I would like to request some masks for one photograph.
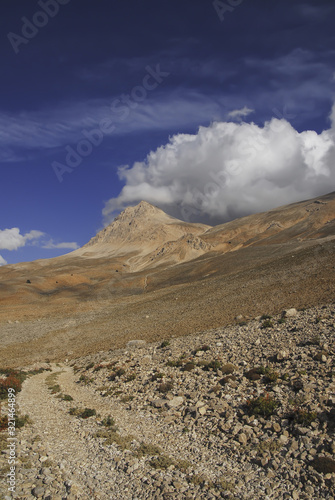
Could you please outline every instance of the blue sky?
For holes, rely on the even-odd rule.
[[[84,244],[125,207],[144,199],[185,220],[199,220],[212,224],[334,190],[335,126],[334,96],[335,74],[335,6],[333,0],[264,2],[259,0],[239,0],[129,1],[43,0],[37,1],[7,0],[2,3],[0,20],[2,73],[0,84],[0,151],[1,173],[0,222],[0,265],[61,255]]]

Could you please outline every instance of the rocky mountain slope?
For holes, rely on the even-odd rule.
[[[29,415],[30,421],[18,433],[17,495],[22,499],[47,498],[131,500],[135,499],[212,500],[216,498],[253,500],[292,499],[296,500],[333,499],[335,492],[335,398],[334,331],[335,313],[334,304],[301,311],[291,310],[269,319],[266,315],[228,327],[149,344],[135,336],[123,349],[105,351],[56,365],[38,365],[32,368],[53,369],[28,377],[17,400],[20,413]]]
[[[163,337],[188,334],[233,323],[236,316],[254,317],[266,310],[273,314],[288,306],[305,307],[327,303],[334,298],[335,284],[335,192],[325,196],[242,218],[213,228],[202,224],[185,223],[169,216],[146,202],[127,209],[111,224],[80,249],[58,258],[5,266],[0,268],[0,324],[2,339],[0,356],[13,366],[48,358],[58,360],[125,345],[135,332],[144,339],[154,341]]]

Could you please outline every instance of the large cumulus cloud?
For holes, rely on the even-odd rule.
[[[285,118],[273,118],[261,127],[253,123],[216,122],[207,127],[200,127],[196,135],[179,134],[170,138],[169,143],[150,153],[144,162],[137,162],[131,167],[127,166],[119,167],[118,176],[126,183],[119,195],[107,202],[102,212],[107,223],[123,208],[143,200],[156,204],[170,213],[185,220],[224,221],[250,213],[269,209],[273,207],[323,194],[334,189],[335,173],[335,104],[331,116],[331,127],[319,134],[311,130],[297,132]]]

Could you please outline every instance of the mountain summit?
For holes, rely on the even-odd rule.
[[[162,210],[142,200],[138,205],[127,208],[116,217],[113,222],[102,230],[85,245],[71,254],[86,257],[113,256],[129,255],[128,264],[133,272],[144,267],[149,263],[157,265],[163,261],[173,263],[189,260],[198,256],[209,250],[211,245],[201,240],[198,236],[212,227],[203,224],[187,223],[168,215]]]

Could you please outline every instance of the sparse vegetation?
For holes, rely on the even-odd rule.
[[[316,420],[317,416],[317,412],[313,411],[308,411],[307,409],[301,408],[295,408],[293,412],[289,415],[289,418],[294,421],[293,422],[306,427]]]
[[[233,373],[236,369],[237,368],[233,365],[234,364],[228,363],[224,365],[220,368],[220,370],[224,375],[228,375]]]
[[[267,314],[263,314],[260,319],[260,321],[268,320],[272,319],[272,316]]]
[[[134,453],[135,456],[139,458],[143,456],[148,455],[152,456],[159,455],[163,452],[162,451],[160,447],[156,445],[149,444],[142,442],[135,452]]]
[[[69,395],[65,394],[66,395],[61,395],[61,399],[65,401],[73,401],[73,397]]]
[[[102,425],[106,426],[104,427],[114,428],[114,430],[118,429],[116,427],[114,418],[110,415],[109,415],[102,420]]]
[[[126,372],[124,368],[118,368],[118,369],[110,374],[109,378],[107,378],[111,381],[114,381],[117,377],[119,378],[125,374]]]
[[[260,396],[247,401],[247,406],[248,412],[252,415],[260,415],[265,417],[269,417],[274,414],[275,409],[279,406],[278,402],[267,394],[264,396]]]
[[[269,328],[273,328],[273,322],[269,319],[267,319],[262,323],[261,328],[264,329]]]
[[[113,429],[107,429],[99,430],[95,435],[95,437],[105,439],[104,444],[105,445],[110,445],[114,444],[120,447],[122,450],[129,449],[133,440],[135,438],[131,435],[122,436],[118,433],[112,428]]]
[[[69,413],[71,415],[76,416],[80,418],[85,419],[96,415],[96,411],[97,410],[88,408],[82,409],[80,409],[76,407],[72,407],[74,408],[70,408]]]
[[[164,348],[169,346],[170,344],[171,343],[167,340],[166,340],[162,342],[160,346],[160,348]]]
[[[323,456],[319,456],[314,459],[311,463],[312,467],[318,472],[323,474],[334,473],[335,471],[335,460],[329,457]]]
[[[203,369],[206,371],[212,371],[216,372],[222,368],[222,363],[218,360],[213,360],[209,362],[204,364]]]
[[[27,376],[27,373],[22,371],[10,369],[10,368],[0,369],[0,375],[2,375],[5,377],[0,379],[0,400],[6,399],[8,395],[8,389],[11,388],[15,390],[15,393],[21,391],[23,381],[24,381]]]
[[[173,388],[173,383],[171,382],[167,382],[165,383],[161,383],[158,387],[158,391],[162,393],[166,393],[172,390]]]
[[[194,362],[188,362],[183,366],[182,370],[188,372],[192,371],[195,367],[196,366]]]
[[[189,462],[185,460],[174,460],[170,457],[162,454],[158,456],[151,459],[149,463],[152,468],[165,470],[167,469],[171,466],[173,466],[178,469],[184,472],[191,466],[190,462]]]
[[[283,447],[283,443],[279,440],[275,439],[273,440],[265,439],[267,440],[260,441],[257,447],[257,451],[260,453],[268,452],[272,453],[276,453],[277,452]]]

